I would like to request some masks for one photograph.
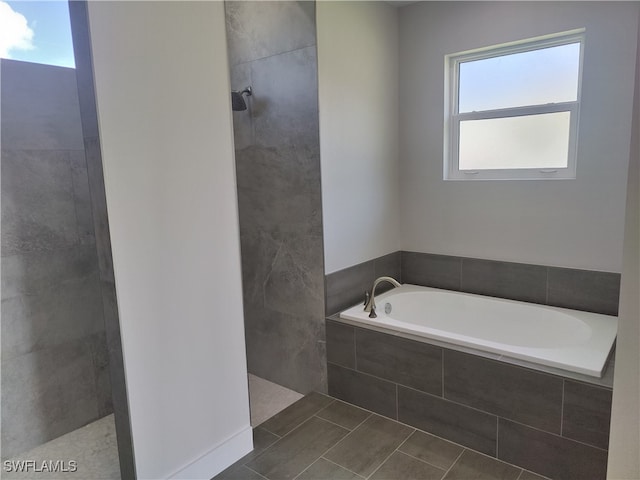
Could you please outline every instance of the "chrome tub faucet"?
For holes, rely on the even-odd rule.
[[[393,278],[388,276],[383,276],[378,278],[374,281],[373,286],[371,290],[371,294],[366,296],[364,311],[366,312],[370,312],[369,317],[371,318],[375,318],[378,316],[375,312],[376,307],[375,300],[375,291],[378,284],[382,282],[387,282],[391,284],[395,287],[401,287],[401,284]]]

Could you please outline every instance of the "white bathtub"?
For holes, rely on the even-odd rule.
[[[377,318],[371,319],[360,304],[341,313],[340,318],[365,324],[406,333],[449,344],[462,346],[600,378],[617,333],[617,317],[567,309],[405,284],[401,287],[376,296]],[[385,307],[392,309],[389,314],[385,314]]]

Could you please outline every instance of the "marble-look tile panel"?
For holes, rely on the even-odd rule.
[[[253,116],[256,145],[267,147],[286,145],[310,146],[316,148],[319,144],[318,90],[317,81],[317,63],[316,46],[309,47],[280,54],[252,62],[253,104]]]
[[[101,296],[97,270],[91,274],[67,280],[35,294],[26,294],[3,299],[1,312],[2,316],[2,361],[16,356],[62,344],[72,340],[78,340],[104,330]],[[4,258],[9,260],[14,256]]]
[[[324,289],[322,236],[314,237],[301,236],[296,239],[283,239],[277,256],[263,281],[264,289],[265,307],[272,310],[292,315],[304,316],[311,312],[323,316],[324,310]]]
[[[51,251],[78,244],[78,223],[76,215],[76,203],[70,163],[70,152],[57,150],[51,151],[29,150],[4,150],[2,152],[1,192],[2,212],[2,256],[28,252]]]
[[[83,479],[121,480],[118,462],[117,445],[113,415],[109,415],[36,447],[11,459],[15,461],[35,460],[40,466],[44,462],[59,459],[65,461],[68,467],[69,460],[76,460],[78,469],[74,472],[53,472],[41,471],[34,475],[34,471],[24,472],[2,472],[3,480],[52,480]]]
[[[2,104],[1,121],[2,125],[1,140],[3,149],[74,150],[83,150],[83,141],[75,69],[2,59],[0,63],[2,82],[0,103]]]
[[[230,63],[233,65],[258,59],[265,57],[306,47],[316,43],[315,20],[315,2],[311,1],[225,1],[226,26]]]
[[[301,393],[307,393],[313,391],[326,392],[326,348],[324,340],[324,322],[322,318],[318,319],[311,313],[300,316],[296,316],[264,308],[261,312],[245,312],[245,333],[247,352],[248,372]]]
[[[78,340],[36,352],[18,356],[2,362],[1,368],[2,380],[2,458],[13,456],[80,427],[98,418],[93,365],[91,356],[84,341]]]

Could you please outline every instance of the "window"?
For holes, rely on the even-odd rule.
[[[449,55],[445,56],[446,86],[445,99],[444,180],[549,179],[576,178],[576,155],[584,34],[582,29],[565,33]]]

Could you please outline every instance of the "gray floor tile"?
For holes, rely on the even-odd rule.
[[[348,430],[316,417],[312,417],[307,421],[271,446],[262,454],[247,464],[249,468],[272,480],[291,479],[295,477],[307,468],[332,446],[347,434]]]
[[[398,450],[438,467],[445,469],[449,469],[460,456],[465,448],[437,437],[420,431],[417,431],[412,435],[400,446]]]
[[[234,464],[217,475],[211,480],[265,480],[263,476],[241,464]]]
[[[454,465],[444,478],[447,480],[466,480],[470,479],[485,480],[517,480],[521,472],[521,469],[500,461],[478,453],[466,450],[460,458]]]
[[[356,480],[364,478],[341,467],[338,465],[323,458],[320,458],[301,474],[295,480]]]
[[[525,470],[523,470],[518,480],[547,480],[547,478]]]
[[[337,400],[325,408],[318,413],[317,416],[326,420],[330,421],[350,430],[353,430],[371,415],[371,413],[359,408],[341,401]]]
[[[313,392],[264,422],[260,426],[266,430],[280,436],[283,436],[290,432],[320,410],[332,403],[333,399],[319,393]]]
[[[403,453],[399,452],[394,452],[374,474],[370,479],[375,480],[440,480],[445,473],[445,470],[433,466]]]
[[[385,459],[403,442],[413,433],[414,429],[377,415],[373,415],[352,432],[325,455],[326,458],[358,474],[366,477],[376,470]]]

